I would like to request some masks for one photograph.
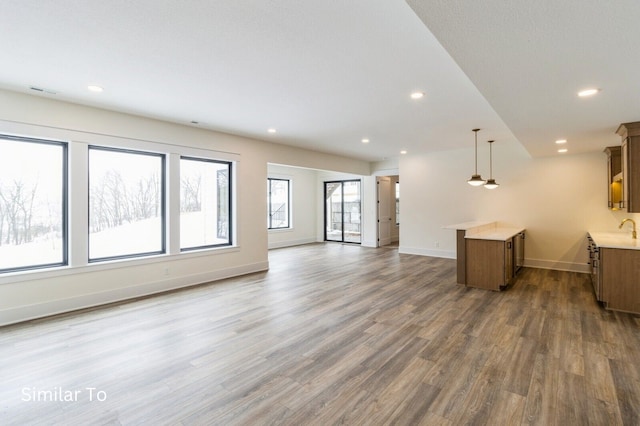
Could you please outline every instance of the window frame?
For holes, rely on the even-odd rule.
[[[209,244],[183,248],[180,242],[180,253],[190,252],[200,250],[215,248],[232,246],[233,244],[233,193],[233,162],[229,161],[215,159],[188,155],[180,155],[179,161],[185,160],[188,161],[197,161],[227,165],[227,181],[228,185],[227,192],[228,218],[228,242],[217,244]],[[178,202],[179,205],[181,202],[181,195]],[[181,181],[181,174],[178,179]]]
[[[88,264],[92,264],[116,260],[129,259],[161,255],[167,253],[167,184],[167,163],[167,155],[163,153],[133,149],[89,144],[87,152],[87,210],[87,250],[86,255]],[[92,150],[115,152],[142,155],[161,158],[161,166],[160,175],[161,179],[160,190],[160,206],[161,212],[160,216],[161,226],[161,249],[157,251],[145,252],[95,258],[91,258],[91,234],[90,230],[91,216],[91,171],[90,156]]]
[[[286,178],[272,177],[267,177],[267,230],[275,230],[290,229],[292,228],[291,213],[292,212],[291,203],[292,196],[291,191],[291,179]],[[271,187],[272,181],[283,181],[287,182],[287,226],[283,226],[275,227],[273,225],[272,211],[271,206],[272,206],[271,195]]]
[[[60,262],[38,264],[18,267],[0,269],[0,275],[8,273],[26,271],[46,269],[68,266],[69,262],[69,165],[69,151],[68,142],[48,139],[42,139],[29,137],[0,134],[0,139],[16,142],[33,143],[35,144],[59,146],[61,149],[61,165],[62,181],[61,208],[61,217],[62,221],[61,225],[62,243],[61,249],[62,258]]]

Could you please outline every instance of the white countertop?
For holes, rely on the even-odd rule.
[[[630,231],[626,232],[608,232],[588,231],[589,234],[597,246],[603,248],[631,249],[640,250],[640,239],[632,239]]]
[[[493,223],[495,223],[491,221],[471,221],[462,223],[458,224],[450,225],[443,226],[444,229],[467,230],[474,228],[492,224]]]
[[[505,241],[525,230],[525,228],[517,227],[497,227],[492,229],[481,232],[464,235],[466,239],[475,239],[490,240]]]
[[[499,226],[497,222],[493,221],[471,221],[458,224],[444,226],[443,228],[448,229],[462,230],[466,231],[465,236],[466,239],[475,239],[490,240],[505,241],[517,234],[525,230],[525,228],[506,226]]]

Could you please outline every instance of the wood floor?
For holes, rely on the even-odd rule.
[[[317,244],[270,251],[270,271],[121,304],[0,328],[0,425],[62,424],[69,425],[107,424],[298,425],[364,424],[433,425],[487,424],[492,425],[640,425],[640,316],[605,311],[596,304],[587,275],[536,269],[524,269],[513,286],[502,293],[466,288],[455,283],[455,261],[399,254],[393,249],[376,250],[352,245]]]

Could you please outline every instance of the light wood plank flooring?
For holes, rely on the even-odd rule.
[[[455,261],[400,254],[395,250],[335,244],[316,244],[270,251],[270,271],[133,301],[0,328],[0,425],[56,424],[77,425],[99,424],[342,425],[457,425],[464,424],[515,425],[640,425],[640,316],[604,311],[595,301],[587,275],[525,268],[511,288],[501,293],[463,287],[455,283]],[[48,401],[55,397],[71,397],[71,401]]]

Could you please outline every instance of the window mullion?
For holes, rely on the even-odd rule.
[[[167,217],[166,219],[167,253],[172,254],[179,254],[180,252],[180,160],[180,154],[173,153],[168,155],[166,166],[166,180],[167,184],[166,191],[166,211]]]
[[[80,267],[88,264],[88,206],[89,202],[88,187],[88,145],[84,143],[71,143],[69,146],[69,187],[68,191],[69,215],[69,265],[72,267]]]

